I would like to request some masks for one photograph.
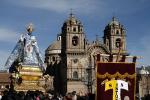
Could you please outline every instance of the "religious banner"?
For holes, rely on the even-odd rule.
[[[97,92],[96,96],[97,100],[135,100],[135,90],[136,82],[135,63],[118,63],[106,62],[108,63],[97,62]]]

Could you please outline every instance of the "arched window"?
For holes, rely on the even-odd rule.
[[[73,73],[73,79],[78,79],[78,73],[79,72],[75,71]]]
[[[116,32],[117,36],[119,34],[119,30],[117,30]]]
[[[79,38],[77,36],[73,36],[72,40],[72,44],[73,46],[77,46],[78,44]]]
[[[74,27],[73,30],[73,32],[76,32],[76,27]]]
[[[119,38],[117,39],[116,40],[116,46],[118,49],[121,45],[121,39]]]
[[[81,33],[83,30],[81,27],[80,29]]]
[[[106,39],[106,45],[109,46],[109,41],[110,40]]]
[[[56,60],[54,56],[52,57],[52,61],[55,61]]]

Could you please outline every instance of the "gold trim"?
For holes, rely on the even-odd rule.
[[[96,61],[97,65],[99,63],[115,63],[128,64],[137,64],[133,62],[106,62]]]
[[[36,72],[34,71],[40,71],[42,70],[38,67],[31,67],[27,66],[25,67],[26,66],[22,67],[21,71],[22,70],[28,70]]]
[[[122,79],[126,78],[130,78],[131,79],[135,78],[136,74],[137,73],[132,74],[128,74],[127,72],[123,74],[121,74],[118,72],[117,72],[114,74],[113,75],[108,73],[107,71],[106,73],[102,75],[102,74],[97,73],[97,77],[100,78],[107,78],[105,77],[109,78],[113,78],[118,77]]]
[[[25,76],[26,75],[22,76],[22,79],[26,81],[26,80],[31,81],[37,81],[41,78],[38,76],[33,76],[27,75]]]
[[[42,76],[42,73],[40,72],[23,72],[24,71],[20,72],[21,75],[25,75],[38,76]]]

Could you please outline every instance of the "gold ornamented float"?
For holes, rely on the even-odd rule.
[[[31,23],[26,29],[27,29],[27,33],[25,33],[21,35],[19,40],[16,45],[8,59],[5,65],[6,68],[9,68],[9,72],[12,73],[12,79],[14,87],[15,90],[20,91],[28,91],[28,90],[32,91],[39,90],[45,92],[45,88],[47,87],[45,82],[46,82],[49,78],[51,82],[54,79],[50,77],[44,77],[43,74],[45,70],[45,66],[40,53],[35,36],[32,35],[33,28]]]
[[[31,66],[27,65],[23,65],[18,67],[19,69],[19,73],[12,74],[14,75],[12,76],[16,78],[16,80],[14,85],[14,89],[17,91],[29,91],[27,90],[34,91],[38,90],[44,92],[45,92],[45,87],[44,89],[45,81],[45,80],[42,75],[43,75],[43,74],[40,68],[38,67],[40,66]],[[21,79],[21,83],[17,82],[20,80],[18,79]]]

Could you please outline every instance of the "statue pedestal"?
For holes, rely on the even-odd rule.
[[[45,81],[46,80],[42,79],[42,74],[43,74],[39,66],[26,65],[23,65],[18,67],[19,68],[19,72],[21,76],[22,80],[22,83],[21,84],[17,84],[17,82],[14,86],[14,89],[17,91],[29,91],[27,90],[34,91],[38,90],[44,92],[45,92],[45,89],[43,87],[45,83]]]

